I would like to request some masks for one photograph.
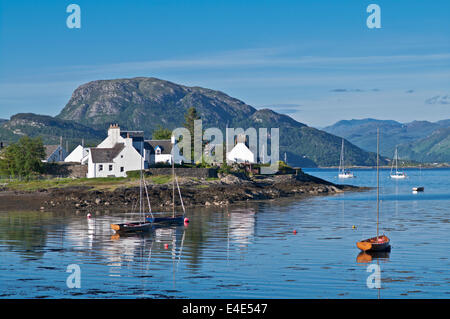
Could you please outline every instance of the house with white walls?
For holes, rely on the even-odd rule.
[[[78,145],[65,159],[64,161],[66,162],[75,163],[82,163],[87,160],[87,157],[89,153],[89,148],[86,148],[81,145]]]
[[[108,133],[108,137],[95,148],[90,148],[87,160],[88,166],[87,178],[110,177],[126,177],[128,171],[144,169],[148,167],[149,150],[144,150],[144,145],[143,132],[129,131],[121,131],[119,125],[115,124],[110,126]]]
[[[150,165],[161,163],[168,164],[172,164],[172,149],[174,152],[174,161],[177,165],[187,161],[181,154],[180,156],[180,151],[177,144],[173,145],[172,144],[171,140],[145,140],[145,149],[149,151],[149,155],[148,160]]]
[[[257,162],[257,159],[254,153],[249,149],[246,136],[240,135],[235,138],[235,143],[234,147],[230,151],[226,153],[226,159],[228,163],[245,163],[252,164]],[[227,145],[228,147],[232,145]]]
[[[250,163],[248,164],[256,163],[256,159],[255,156],[245,144],[246,143],[237,143],[230,152],[228,152],[226,156],[227,162],[236,163]]]

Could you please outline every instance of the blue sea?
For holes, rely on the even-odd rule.
[[[389,170],[381,170],[380,230],[391,239],[392,252],[382,255],[361,255],[355,244],[358,240],[374,236],[376,232],[376,189],[300,199],[295,198],[248,203],[222,208],[197,208],[188,210],[189,225],[155,228],[146,234],[126,237],[115,236],[109,225],[116,222],[137,220],[139,216],[117,211],[92,211],[92,218],[86,218],[86,212],[65,211],[53,212],[0,211],[0,298],[351,298],[450,298],[450,169],[406,169],[408,179],[395,181],[389,178]],[[356,179],[337,180],[337,169],[304,169],[305,172],[332,182],[372,187],[376,187],[376,171],[369,169],[354,170]],[[425,186],[425,192],[413,194],[412,187]],[[372,281],[373,269],[372,264],[376,266],[379,281]]]

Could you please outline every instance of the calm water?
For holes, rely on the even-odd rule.
[[[407,170],[408,180],[392,181],[388,178],[389,171],[382,171],[381,227],[392,240],[392,250],[389,255],[369,260],[360,257],[354,242],[374,235],[376,230],[376,191],[310,198],[306,200],[285,200],[255,203],[223,209],[197,209],[189,212],[191,223],[187,226],[155,229],[144,236],[115,237],[109,227],[109,223],[135,219],[136,216],[101,211],[93,212],[93,218],[88,220],[84,213],[0,212],[0,298],[7,298],[231,298],[450,298],[450,169],[436,169],[432,170]],[[376,172],[372,170],[355,170],[357,178],[345,182],[357,185],[376,186]],[[381,289],[369,289],[366,284],[370,262],[381,266]],[[81,270],[81,288],[69,289],[66,284],[68,274],[67,265],[78,264]],[[308,173],[336,183],[336,170],[312,169]],[[425,186],[425,193],[411,194],[412,186]]]

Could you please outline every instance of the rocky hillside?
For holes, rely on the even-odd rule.
[[[376,151],[376,131],[379,126],[381,133],[381,155],[393,158],[395,147],[399,146],[400,157],[416,161],[445,162],[450,162],[450,157],[447,151],[442,148],[442,141],[450,137],[445,135],[450,125],[450,120],[444,120],[436,122],[420,121],[415,121],[408,123],[401,123],[390,120],[363,119],[361,120],[343,120],[324,128],[328,133],[343,137],[363,149],[369,151]]]
[[[83,137],[87,146],[90,144],[95,145],[107,136],[104,130],[98,130],[70,121],[63,120],[43,115],[38,115],[30,113],[15,114],[10,120],[0,124],[0,140],[11,142],[17,141],[21,137],[25,135],[32,137],[42,137],[45,144],[59,144],[61,135],[63,138],[64,147],[67,140],[69,143],[69,150],[77,145],[81,144]]]
[[[106,129],[110,123],[119,123],[124,129],[144,130],[147,136],[151,135],[152,131],[161,125],[170,129],[181,126],[184,121],[184,114],[188,108],[194,106],[202,117],[204,128],[211,127],[218,127],[223,129],[227,126],[244,128],[255,127],[280,128],[280,155],[282,159],[286,153],[289,164],[307,167],[338,165],[341,139],[325,132],[307,126],[285,115],[274,112],[268,109],[258,110],[251,106],[222,92],[198,87],[189,87],[154,78],[134,78],[130,79],[104,80],[90,82],[81,86],[75,90],[70,100],[57,118],[61,120],[72,121],[97,129]],[[376,157],[350,143],[346,142],[346,152],[345,156],[349,164],[362,165],[374,165]]]
[[[437,129],[432,134],[425,138],[415,141],[411,143],[404,144],[399,146],[399,153],[403,157],[412,159],[417,161],[426,162],[450,162],[450,125],[449,127]]]

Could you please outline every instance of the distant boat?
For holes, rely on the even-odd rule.
[[[384,251],[390,251],[390,239],[385,235],[379,235],[379,188],[380,190],[379,183],[379,129],[377,129],[377,231],[376,236],[371,238],[360,241],[356,244],[359,249],[365,252]]]
[[[398,151],[396,146],[393,162],[392,163],[390,177],[394,179],[402,179],[406,178],[406,173],[403,172],[398,170]],[[395,172],[393,171],[394,169],[394,164],[395,166]]]
[[[173,214],[169,215],[163,212],[159,213],[152,213],[150,208],[150,216],[146,216],[146,221],[152,223],[177,224],[184,223],[186,211],[184,206],[182,197],[177,178],[175,173],[174,166],[174,150],[175,138],[173,135],[171,139],[172,147],[172,187],[172,213]],[[181,204],[183,211],[182,213],[176,213],[175,210],[175,182],[176,184]],[[145,184],[144,184],[146,192],[148,191]]]
[[[342,143],[340,159],[339,170],[338,174],[338,178],[346,179],[347,178],[353,178],[355,177],[353,173],[350,171],[345,169],[344,156],[344,139],[342,139]]]
[[[424,187],[413,187],[412,190],[414,192],[423,192],[424,191]]]

